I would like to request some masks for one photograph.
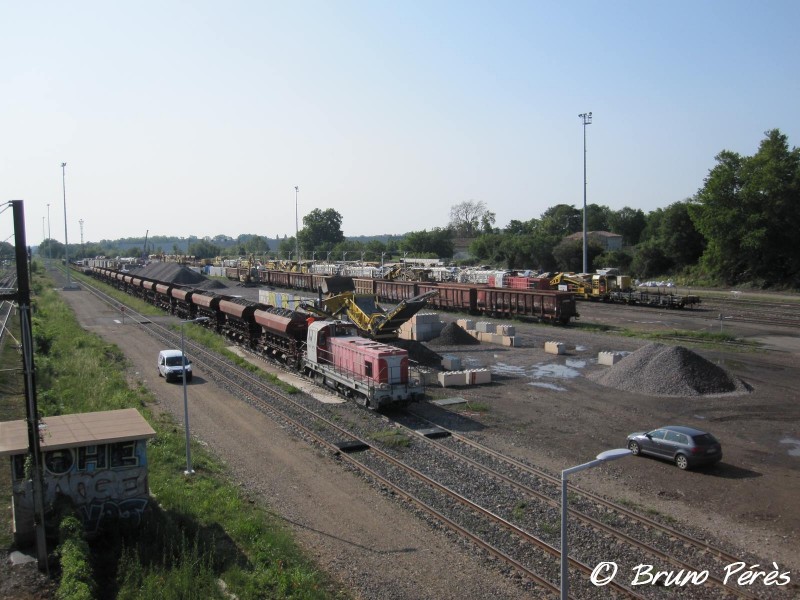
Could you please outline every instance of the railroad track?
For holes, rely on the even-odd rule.
[[[606,499],[598,495],[570,484],[572,495],[570,499],[570,513],[577,520],[601,533],[615,537],[621,542],[634,546],[649,556],[662,560],[673,570],[680,569],[695,571],[708,570],[712,573],[721,571],[726,565],[742,560],[741,555],[733,554]],[[445,437],[428,440],[454,459],[469,462],[489,476],[509,484],[522,495],[529,496],[553,508],[560,508],[561,479],[541,469],[505,455],[450,429],[443,427],[412,409],[407,410],[410,419],[396,420],[401,425],[415,432],[422,425],[436,428],[447,434]],[[719,578],[710,573],[708,581],[721,589],[743,598],[757,598],[746,590],[727,585]],[[655,546],[663,542],[670,539],[670,554]]]
[[[758,324],[763,324],[796,328],[800,328],[800,303],[782,302],[776,302],[752,299],[744,299],[736,296],[729,298],[704,300],[704,306],[712,315],[716,314],[724,319],[731,319],[742,322]]]
[[[347,404],[332,408],[302,394],[289,395],[189,340],[187,345],[196,363],[212,378],[245,401],[326,450],[382,488],[413,503],[416,509],[464,537],[478,548],[524,576],[532,592],[552,596],[558,589],[560,552],[555,541],[559,523],[556,478],[452,433],[444,442],[419,435],[421,422],[403,424],[411,442],[408,447],[394,447],[378,441],[384,433],[399,429],[401,423]],[[595,598],[600,590],[587,579],[594,565],[612,558],[621,565],[623,573],[646,561],[659,571],[685,570],[719,572],[721,563],[743,560],[582,490],[571,504],[570,538],[577,557],[570,558],[572,598]],[[724,585],[716,575],[710,575],[706,585],[689,590],[691,598],[757,597],[747,590]],[[175,346],[180,340],[179,334],[127,309],[126,314],[167,346]],[[603,597],[655,598],[663,594],[663,589],[651,585],[638,590],[616,583],[602,589]],[[83,286],[117,309],[120,303],[93,285]],[[655,547],[654,542],[670,539],[668,552]]]

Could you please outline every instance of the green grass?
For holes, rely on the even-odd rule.
[[[410,446],[411,440],[407,435],[396,429],[392,428],[383,430],[370,434],[370,439],[380,442],[389,447],[406,447]]]
[[[81,575],[65,587],[76,592],[63,597],[86,597],[85,592],[97,585],[97,597],[130,599],[139,598],[225,598],[218,581],[224,581],[228,591],[243,600],[254,598],[347,598],[347,593],[338,589],[302,553],[281,520],[255,499],[245,497],[238,486],[227,478],[225,465],[206,449],[192,443],[194,477],[185,477],[185,435],[180,425],[167,416],[155,417],[147,407],[154,399],[142,382],[129,387],[125,376],[126,360],[121,350],[82,329],[54,289],[51,280],[35,279],[33,332],[39,408],[43,416],[133,407],[138,408],[157,433],[148,445],[149,481],[152,499],[139,528],[121,528],[90,543],[91,578],[87,584],[79,546],[73,541],[67,545],[65,572]],[[0,396],[0,419],[19,419],[25,416],[19,353],[7,342],[0,355],[3,361],[0,382],[8,392]],[[11,517],[9,509],[0,513],[0,543],[11,546]],[[0,478],[0,491],[7,499],[12,494],[7,476]]]
[[[490,404],[483,402],[479,402],[467,401],[464,405],[462,410],[470,412],[485,413],[489,412],[490,408]]]

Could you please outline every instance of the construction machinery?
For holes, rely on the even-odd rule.
[[[379,305],[375,296],[368,294],[356,294],[352,278],[347,277],[328,277],[324,281],[320,294],[327,294],[314,303],[307,302],[300,305],[303,310],[312,314],[328,318],[344,318],[356,325],[361,335],[378,340],[388,340],[397,339],[400,327],[424,307],[428,299],[439,292],[434,290],[400,302],[397,306],[388,310]]]
[[[572,292],[584,298],[589,298],[592,293],[592,284],[579,275],[572,273],[558,273],[550,278],[550,284],[553,289]]]

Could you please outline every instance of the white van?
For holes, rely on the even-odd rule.
[[[158,357],[158,366],[159,376],[164,377],[168,382],[172,380],[181,381],[182,370],[182,354],[180,350],[172,349],[160,351]],[[192,381],[192,368],[190,359],[186,356],[186,382]]]

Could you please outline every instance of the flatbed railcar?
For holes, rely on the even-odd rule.
[[[635,290],[627,291],[613,291],[609,293],[608,300],[614,302],[635,305],[649,306],[676,309],[681,309],[699,304],[701,300],[698,296],[692,295],[680,295],[669,293]]]

